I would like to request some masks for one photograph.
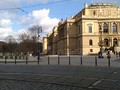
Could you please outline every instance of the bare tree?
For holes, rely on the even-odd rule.
[[[19,35],[19,40],[22,42],[30,39],[30,35],[27,33],[22,33],[20,34]]]
[[[36,25],[33,26],[29,28],[28,27],[28,32],[19,34],[19,39],[20,41],[18,47],[20,52],[24,52],[22,53],[27,54],[28,52],[32,53],[36,51],[37,51],[38,47],[37,49],[38,45],[39,36],[41,35],[38,35],[42,32],[41,27],[42,26]],[[42,50],[41,47],[42,46],[39,42],[40,49]]]
[[[18,52],[17,49],[18,51],[18,45],[15,39],[12,35],[10,35],[5,38],[6,42],[3,47],[4,47],[4,49],[5,51],[10,53],[11,54]]]
[[[36,50],[37,46],[37,40],[36,36],[31,33],[32,32],[29,32],[25,33],[19,34],[20,43],[19,44],[20,48],[18,49],[25,54],[29,53],[27,52],[32,53]]]
[[[39,32],[39,35],[42,31],[42,27],[38,25],[34,25],[27,30],[31,32],[34,34],[38,34]]]
[[[15,38],[11,35],[8,35],[5,39],[7,43],[15,43],[16,42]]]
[[[6,46],[6,42],[0,41],[0,52],[4,55],[7,50]]]

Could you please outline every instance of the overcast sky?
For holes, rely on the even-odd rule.
[[[95,3],[116,3],[119,7],[120,5],[120,1],[118,0],[0,0],[0,40],[5,40],[3,39],[9,35],[14,35],[12,36],[17,37],[19,33],[26,32],[29,27],[33,25],[38,25],[42,26],[43,31],[42,36],[46,34],[47,33],[51,32],[53,27],[57,25],[61,18],[66,19],[64,18],[69,18],[74,15],[78,13],[80,10],[84,8],[84,3],[87,2],[88,4]],[[18,9],[19,8],[21,9]]]

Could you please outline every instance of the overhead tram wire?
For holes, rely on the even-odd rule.
[[[23,8],[27,8],[38,7],[38,6],[51,4],[60,3],[68,1],[72,1],[70,0],[59,0],[61,1],[56,1],[43,4],[34,5],[23,7],[12,8],[8,8],[0,9],[1,10],[13,10],[17,9],[25,13],[29,13],[27,11],[23,10]]]
[[[25,13],[29,13],[28,12],[18,7],[17,9]]]
[[[24,12],[26,12],[22,9],[26,8],[37,7],[38,6],[51,4],[60,3],[70,1],[72,0],[59,0],[61,1],[56,1],[47,3],[35,5],[32,5],[23,7],[11,8],[4,8],[0,9],[1,10],[11,10],[18,9]]]
[[[43,5],[55,4],[65,2],[70,1],[72,0],[59,0],[61,1],[57,1],[46,3],[42,4],[34,5],[23,7],[20,8],[28,8],[37,7]]]
[[[29,13],[28,12],[19,7],[15,8],[8,8],[0,9],[0,11],[5,10],[16,10],[16,9],[21,11],[25,13]]]

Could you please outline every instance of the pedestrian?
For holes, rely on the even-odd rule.
[[[119,58],[120,56],[120,51],[119,53]]]
[[[116,58],[118,58],[118,52],[116,50]]]
[[[107,53],[107,58],[110,59],[111,57],[109,49]]]

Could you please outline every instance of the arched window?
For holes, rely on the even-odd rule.
[[[93,42],[90,38],[89,43],[89,45],[93,45]]]
[[[104,44],[105,46],[109,46],[109,41],[106,37],[104,40]]]
[[[103,26],[103,31],[104,33],[108,33],[108,26],[105,22]]]
[[[117,24],[113,23],[112,29],[114,34],[115,33],[117,32]]]
[[[96,15],[96,11],[93,11],[93,15]]]
[[[102,28],[100,24],[99,26],[99,30],[103,29]]]
[[[114,38],[113,41],[113,46],[117,46],[118,45],[118,41],[117,38]]]

